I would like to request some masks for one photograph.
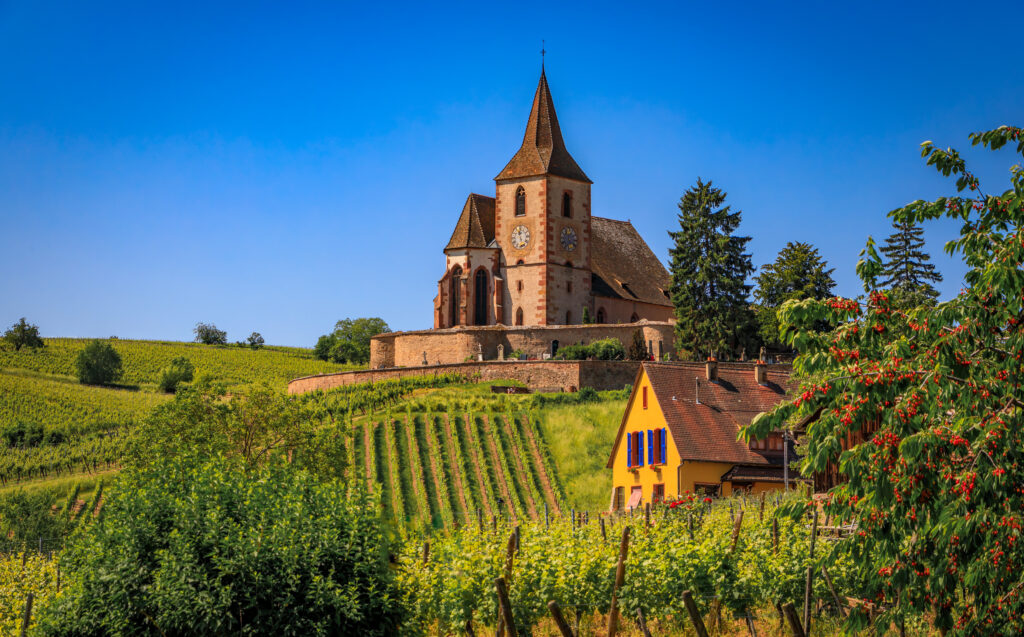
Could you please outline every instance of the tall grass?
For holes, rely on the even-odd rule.
[[[565,506],[579,509],[595,511],[606,510],[611,496],[612,482],[611,470],[606,467],[616,433],[625,409],[625,399],[573,405],[562,405],[537,411],[539,427],[550,452],[566,495]]]

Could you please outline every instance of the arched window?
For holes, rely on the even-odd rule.
[[[633,313],[630,320],[631,323],[634,323],[639,321],[639,318],[637,314],[635,313]]]
[[[488,278],[485,269],[478,269],[474,278],[474,325],[488,325]]]
[[[606,313],[603,307],[598,309],[597,313],[596,324],[602,324],[606,323]]]
[[[517,308],[515,315],[515,325],[519,326],[523,326],[523,312],[522,308]]]
[[[565,322],[566,325],[571,325],[572,323],[572,318],[571,311],[567,311],[566,313]]]
[[[517,260],[516,265],[524,265],[525,263],[526,262],[522,259],[518,259],[520,260]]]
[[[521,186],[517,188],[515,196],[515,216],[525,216],[526,212],[526,194],[524,188]]]
[[[572,262],[570,261],[566,261],[565,266],[570,269],[574,267]]]
[[[461,284],[462,270],[460,266],[455,266],[452,270],[449,279],[449,297],[450,301],[449,322],[449,326],[454,326],[459,325],[459,311],[461,304]]]
[[[562,213],[563,217],[572,218],[572,195],[569,191],[563,194],[562,207]]]

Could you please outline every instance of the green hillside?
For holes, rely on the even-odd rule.
[[[354,369],[358,367],[315,360],[310,349],[270,346],[257,350],[232,345],[216,346],[178,342],[111,339],[110,343],[122,357],[124,372],[121,383],[131,385],[155,385],[160,371],[176,357],[184,356],[194,364],[196,375],[210,374],[228,384],[229,389],[257,382],[265,382],[284,390],[289,380],[302,376]],[[16,368],[69,377],[76,376],[75,361],[79,351],[92,339],[64,338],[46,338],[46,347],[35,351],[24,349],[18,352],[8,349],[0,350],[0,369]]]

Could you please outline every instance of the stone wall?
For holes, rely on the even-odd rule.
[[[402,377],[454,373],[470,376],[479,374],[482,381],[509,379],[521,381],[533,390],[562,391],[575,391],[582,387],[592,387],[599,390],[618,389],[634,382],[640,363],[631,361],[492,361],[481,363],[466,363],[343,372],[305,377],[292,380],[288,387],[288,394],[298,394],[364,382],[374,382]]]
[[[372,338],[370,366],[372,370],[396,367],[418,367],[426,364],[431,366],[463,363],[468,358],[481,354],[486,361],[499,360],[499,344],[503,349],[503,357],[509,357],[514,350],[522,350],[529,358],[542,359],[545,354],[550,354],[554,343],[559,347],[613,337],[619,339],[628,350],[634,331],[639,328],[654,355],[672,352],[674,323],[642,321],[632,324],[599,324],[543,326],[473,326],[382,334]]]

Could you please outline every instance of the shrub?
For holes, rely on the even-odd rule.
[[[225,331],[220,330],[213,324],[207,324],[200,322],[196,324],[193,331],[195,335],[195,341],[209,345],[223,345],[227,344],[227,335]]]
[[[628,360],[639,361],[647,360],[649,356],[642,332],[640,329],[635,329],[632,335],[631,342],[629,349],[628,356]]]
[[[35,423],[30,423],[20,420],[17,423],[6,427],[0,435],[8,447],[17,447],[21,448],[38,446],[43,440],[44,434],[42,425]]]
[[[592,354],[590,346],[579,344],[573,344],[559,348],[555,358],[566,360],[585,360],[591,357]]]
[[[122,371],[122,361],[120,356],[110,344],[97,340],[93,340],[82,349],[76,360],[76,368],[79,381],[84,384],[99,385],[109,383],[120,378]]]
[[[250,334],[247,340],[247,344],[251,349],[256,350],[261,349],[265,344],[265,340],[260,333],[256,332]]]
[[[599,360],[623,360],[625,357],[625,350],[621,342],[616,338],[608,338],[595,341],[590,344],[591,354],[592,358]]]
[[[73,537],[61,558],[62,571],[68,573],[68,587],[39,614],[38,635],[132,634],[201,635],[222,634],[304,635],[308,634],[389,635],[410,633],[403,623],[406,615],[388,558],[393,547],[382,531],[375,500],[362,491],[333,482],[320,484],[303,471],[280,466],[248,471],[241,462],[215,458],[203,461],[183,456],[159,461],[147,469],[127,469],[104,505],[104,524],[89,525]]]
[[[179,356],[173,359],[170,365],[161,370],[158,385],[161,390],[167,393],[174,393],[182,382],[192,382],[194,375],[194,366],[187,358]]]

